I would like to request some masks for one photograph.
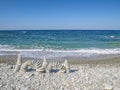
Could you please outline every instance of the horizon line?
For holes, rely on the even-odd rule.
[[[62,30],[120,30],[120,29],[4,29],[0,29],[0,31],[4,31],[5,30],[5,31],[10,30],[17,30],[15,31],[19,30],[17,31],[22,30],[59,30],[57,31]]]

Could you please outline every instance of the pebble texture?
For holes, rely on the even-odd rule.
[[[112,64],[106,65],[108,64],[102,65],[91,65],[87,64],[83,65],[71,65],[70,73],[59,73],[59,71],[55,70],[51,71],[51,73],[42,73],[36,74],[34,69],[24,73],[19,72],[15,73],[13,73],[14,69],[14,66],[5,64],[0,64],[0,90],[120,90],[120,64],[118,63],[119,64],[115,63],[117,64]]]

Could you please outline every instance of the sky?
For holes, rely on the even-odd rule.
[[[75,29],[82,30],[86,30],[90,29],[91,30],[95,29],[100,30],[120,30],[120,0],[0,0],[0,30],[22,30],[20,29],[29,30],[35,29],[36,30],[56,29],[70,29],[74,30]]]

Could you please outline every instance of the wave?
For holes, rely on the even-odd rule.
[[[93,48],[86,48],[82,49],[70,50],[61,50],[47,49],[0,49],[0,51],[6,51],[10,52],[8,51],[21,52],[37,52],[35,51],[40,52],[38,51],[45,52],[61,52],[62,54],[62,52],[66,53],[64,52],[69,53],[71,52],[76,53],[90,53],[103,54],[119,54],[120,52],[120,48],[116,48],[112,49],[113,48],[109,49],[105,49]]]
[[[105,36],[106,38],[119,40],[120,38],[120,37],[112,35],[108,36]]]
[[[120,48],[111,49],[107,49],[91,48],[83,48],[85,49],[73,50],[61,50],[45,49],[0,49],[0,55],[9,55],[7,54],[12,55],[17,55],[19,52],[22,56],[23,57],[27,57],[36,58],[40,58],[40,59],[44,57],[45,56],[47,56],[45,57],[49,59],[60,58],[58,59],[63,58],[69,58],[73,57],[80,58],[86,58],[95,57],[102,56],[106,57],[107,55],[111,56],[112,55],[119,55],[120,53]]]
[[[62,50],[48,49],[16,49],[12,48],[14,49],[8,48],[10,49],[0,49],[0,51],[8,51],[21,52],[37,52],[35,51],[40,52],[38,51],[45,52],[62,52],[71,53],[69,52],[78,53],[90,53],[103,54],[119,54],[120,52],[120,48],[113,48],[107,49],[93,48],[85,48],[81,49],[69,50]]]
[[[14,49],[15,47],[8,45],[1,45],[0,43],[0,49]]]

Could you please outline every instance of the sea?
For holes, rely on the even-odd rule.
[[[119,56],[120,54],[120,30],[0,30],[0,55],[14,55],[21,54],[22,57],[34,58],[41,59],[44,57],[45,57],[48,59],[54,59],[59,60],[68,59],[80,59],[105,57],[114,56]]]

